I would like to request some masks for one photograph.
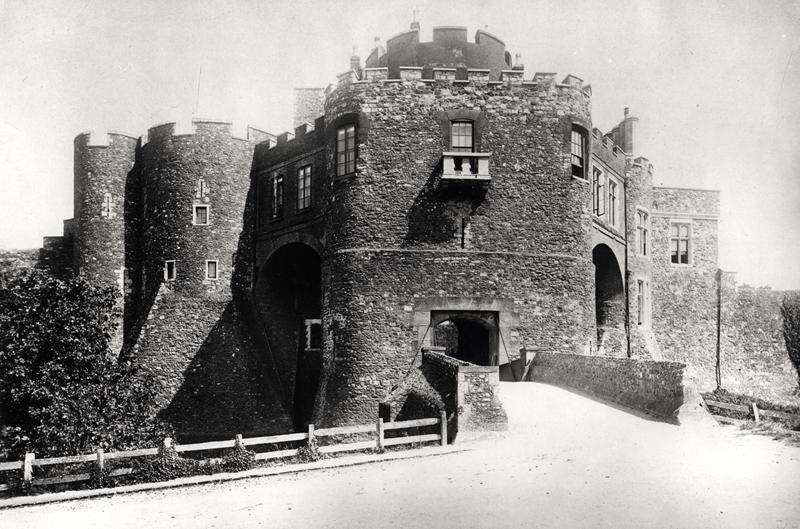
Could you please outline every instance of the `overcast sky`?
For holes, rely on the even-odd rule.
[[[800,289],[800,1],[538,1],[469,1],[395,0],[390,2],[299,0],[290,1],[0,0],[0,248],[39,247],[43,235],[60,235],[62,219],[72,217],[72,139],[83,130],[116,130],[138,136],[155,124],[198,116],[248,123],[276,134],[291,127],[291,87],[325,86],[347,68],[353,44],[365,59],[377,35],[384,40],[408,28],[414,7],[419,9],[423,40],[429,40],[433,25],[467,25],[471,40],[476,29],[483,28],[503,39],[511,53],[521,53],[528,79],[536,72],[571,73],[592,84],[594,125],[605,132],[620,120],[625,106],[641,119],[637,150],[654,164],[656,184],[719,189],[723,193],[720,227],[720,267],[738,272],[740,283]]]

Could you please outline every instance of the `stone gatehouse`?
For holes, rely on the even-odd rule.
[[[554,353],[650,358],[688,362],[700,387],[713,387],[717,351],[749,376],[731,376],[736,382],[756,378],[760,372],[781,377],[775,387],[797,386],[788,359],[777,340],[742,355],[749,338],[735,330],[737,289],[730,275],[717,270],[719,199],[718,191],[654,187],[652,164],[636,150],[637,119],[626,108],[618,125],[605,133],[592,126],[592,88],[575,75],[528,74],[497,37],[479,29],[470,41],[465,27],[434,27],[432,42],[420,42],[417,22],[408,30],[375,47],[365,61],[351,56],[350,67],[329,88],[297,90],[295,131],[275,135],[249,127],[239,130],[224,122],[171,123],[154,127],[144,136],[80,134],[75,140],[75,215],[65,223],[64,236],[46,238],[41,260],[62,271],[120,287],[124,309],[117,340],[121,353],[138,359],[159,375],[162,414],[183,433],[264,432],[375,420],[379,406],[420,360],[422,347],[438,347],[458,360],[486,366],[510,364],[524,345]],[[762,391],[743,382],[740,391]]]

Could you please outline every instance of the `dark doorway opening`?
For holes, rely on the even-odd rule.
[[[445,353],[449,356],[477,365],[487,366],[498,365],[499,328],[497,312],[457,311],[435,311],[430,314],[433,327],[433,345],[445,348]]]
[[[600,341],[604,332],[610,329],[616,328],[620,329],[624,328],[625,314],[625,301],[623,281],[620,266],[612,250],[604,244],[598,244],[593,251],[593,261],[595,268],[595,304],[598,341]]]
[[[268,346],[280,378],[285,400],[293,411],[293,422],[297,430],[304,430],[312,418],[321,369],[321,259],[314,249],[302,243],[290,243],[280,248],[272,254],[262,268],[255,289],[256,298],[268,341]]]

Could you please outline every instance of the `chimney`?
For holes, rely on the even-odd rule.
[[[307,123],[314,124],[316,119],[324,114],[324,88],[294,88],[294,112],[293,127],[296,127],[303,123]]]
[[[523,70],[525,69],[521,59],[521,53],[516,53],[515,56],[515,62],[512,68],[514,70]]]
[[[361,77],[361,71],[360,58],[357,54],[357,47],[353,45],[352,50],[352,54],[350,58],[350,69],[354,71],[358,74],[359,78]]]
[[[634,147],[635,148],[634,141],[638,122],[638,118],[631,115],[629,107],[624,107],[624,119],[618,126],[616,129],[617,131],[614,135],[614,140],[617,145],[625,151],[626,155],[635,157]]]
[[[378,58],[384,55],[385,53],[385,49],[383,45],[381,43],[381,39],[379,36],[375,36],[377,37],[374,37],[374,42],[373,51],[377,50],[376,58],[377,57]]]
[[[411,24],[410,27],[411,30],[418,30],[420,29],[420,25],[418,19],[419,14],[419,10],[418,9],[414,9],[412,13],[413,13],[413,19]]]

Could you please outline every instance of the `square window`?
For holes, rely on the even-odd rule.
[[[218,280],[218,264],[217,260],[206,260],[206,280]]]
[[[193,208],[193,225],[208,225],[210,218],[210,210],[209,206],[203,205],[194,205]]]
[[[176,277],[176,262],[173,260],[168,260],[164,262],[164,279],[167,281],[174,281]]]
[[[304,319],[305,335],[305,342],[304,349],[307,351],[318,351],[322,349],[322,323],[320,319]]]
[[[473,152],[473,141],[474,137],[473,132],[473,123],[470,121],[453,121],[451,124],[451,150],[457,152]]]

